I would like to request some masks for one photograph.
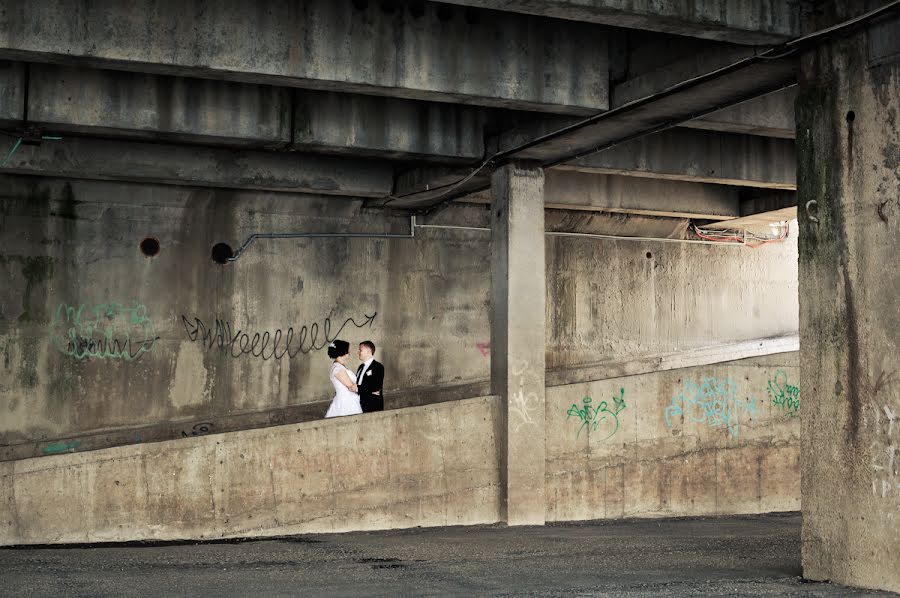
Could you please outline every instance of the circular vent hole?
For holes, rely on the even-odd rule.
[[[158,240],[151,237],[149,237],[142,240],[140,244],[140,250],[142,254],[148,257],[154,257],[159,253],[160,249],[160,245]]]
[[[233,257],[233,251],[229,244],[223,243],[218,243],[212,247],[211,256],[213,261],[219,264],[226,264],[231,257]]]

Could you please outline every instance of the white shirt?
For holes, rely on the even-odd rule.
[[[374,360],[374,356],[364,362],[362,371],[361,370],[357,379],[357,384],[360,384],[364,376],[370,367]]]

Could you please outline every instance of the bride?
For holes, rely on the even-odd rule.
[[[346,367],[349,356],[349,342],[341,340],[334,340],[328,347],[328,356],[334,360],[331,367],[329,377],[335,389],[335,395],[325,417],[327,418],[354,415],[362,413],[358,391],[353,372]]]

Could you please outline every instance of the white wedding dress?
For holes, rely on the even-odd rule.
[[[351,381],[355,380],[355,375],[352,371],[338,363],[334,362],[331,368],[329,377],[334,387],[336,393],[326,414],[326,418],[354,415],[362,413],[359,395],[351,391],[341,382],[336,377],[337,373],[343,370]]]

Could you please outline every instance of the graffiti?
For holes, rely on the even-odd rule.
[[[89,305],[83,304],[77,307],[60,304],[54,313],[50,330],[50,339],[53,346],[62,353],[79,360],[96,359],[121,359],[127,361],[134,361],[150,350],[159,338],[155,333],[153,324],[144,305],[135,302],[132,306],[116,303]]]
[[[900,437],[900,424],[897,420],[900,415],[900,408],[890,405],[869,404],[872,413],[871,424],[873,441],[870,447],[872,475],[871,482],[873,496],[884,498],[892,496],[900,496],[900,455],[894,439],[895,435]]]
[[[234,358],[239,358],[244,355],[250,355],[266,361],[272,359],[293,358],[300,354],[304,354],[322,349],[338,337],[348,324],[361,328],[371,326],[377,316],[377,312],[370,316],[366,315],[363,323],[358,323],[352,318],[347,318],[339,328],[332,335],[330,318],[326,318],[321,327],[316,323],[304,325],[295,333],[294,327],[289,327],[286,332],[279,328],[272,332],[246,332],[240,329],[234,330],[232,322],[216,319],[211,327],[198,318],[181,317],[186,332],[190,341],[198,341],[208,349],[217,349]]]
[[[41,453],[45,455],[60,454],[58,453],[72,452],[80,446],[80,441],[73,441],[71,442],[60,442],[48,445],[42,449]]]
[[[753,416],[756,411],[756,399],[750,398],[743,402],[737,398],[737,386],[730,378],[720,381],[714,377],[706,377],[700,385],[691,380],[685,382],[682,392],[673,398],[671,404],[665,410],[664,414],[667,427],[672,427],[672,417],[683,415],[697,423],[705,423],[711,427],[727,427],[732,437],[738,437],[740,430],[739,412],[744,411]]]
[[[772,403],[786,412],[790,417],[794,417],[799,414],[800,406],[800,388],[789,384],[787,373],[782,370],[778,370],[773,379],[769,379],[767,391],[772,400]]]
[[[487,356],[490,354],[491,346],[490,342],[481,341],[476,343],[476,346],[483,356]]]
[[[183,430],[181,432],[181,437],[199,436],[208,434],[212,433],[214,428],[214,424],[208,422],[196,423],[191,429],[190,432]]]
[[[600,440],[605,440],[613,436],[619,430],[619,423],[618,414],[627,407],[624,397],[624,388],[620,388],[620,394],[612,398],[614,410],[610,411],[608,401],[602,401],[596,406],[592,405],[593,399],[589,396],[582,399],[583,406],[580,408],[574,403],[567,412],[567,420],[572,417],[578,417],[582,423],[575,438],[580,436],[581,431],[587,428],[590,434],[591,429],[596,432],[601,425],[607,422],[602,429],[605,431],[610,430],[608,434]]]

